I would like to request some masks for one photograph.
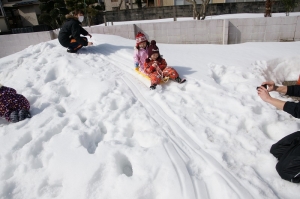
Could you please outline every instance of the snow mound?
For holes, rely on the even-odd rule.
[[[13,55],[0,59],[0,78],[2,84],[14,88],[20,93],[27,97],[31,104],[32,118],[12,125],[0,119],[0,198],[59,198],[94,199],[99,198],[114,199],[118,198],[139,199],[171,199],[266,198],[297,198],[300,193],[299,185],[290,183],[281,179],[275,170],[276,160],[269,152],[271,145],[283,137],[299,129],[300,121],[265,103],[257,96],[256,87],[266,80],[273,80],[277,83],[298,78],[300,69],[298,52],[300,47],[300,42],[286,43],[249,43],[229,46],[209,45],[181,45],[159,44],[160,50],[170,66],[174,67],[188,81],[182,85],[171,81],[150,92],[150,82],[133,71],[133,48],[135,41],[114,36],[94,34],[92,40],[95,46],[82,49],[78,54],[69,54],[56,40],[35,45]],[[284,100],[289,100],[273,92],[272,95]]]

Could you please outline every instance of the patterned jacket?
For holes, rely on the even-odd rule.
[[[154,61],[155,60],[147,59],[144,65],[144,70],[148,75],[156,71],[156,69],[155,65],[157,65],[161,70],[162,71],[167,67],[167,63],[164,58],[159,57],[158,59]]]
[[[23,109],[25,110],[29,110],[30,109],[30,105],[28,101],[23,95],[17,94],[16,90],[12,88],[7,87],[0,85],[0,117],[5,117],[9,122],[9,117],[12,111],[19,111]]]

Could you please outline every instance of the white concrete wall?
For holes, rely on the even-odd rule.
[[[194,21],[182,21],[158,23],[130,24],[126,25],[104,26],[94,26],[85,28],[90,34],[105,34],[116,35],[130,39],[135,39],[135,34],[139,31],[144,32],[149,40],[155,39],[159,43],[186,44],[234,44],[246,42],[268,42],[291,41],[300,41],[300,16],[295,16],[291,17],[282,17],[260,18],[214,20]],[[0,57],[2,57],[22,50],[31,45],[57,38],[59,31],[58,29],[53,31],[6,35],[0,35],[0,46],[6,46],[6,48],[0,48]]]
[[[32,33],[16,34],[4,35],[0,35],[0,47],[1,45],[0,52],[0,58],[17,52],[22,50],[28,47],[28,46],[37,44],[43,42],[49,41],[51,40],[51,36],[49,31],[44,31],[46,32],[36,32]]]
[[[155,39],[159,43],[186,44],[203,44],[201,43],[210,44],[223,44],[223,28],[224,24],[223,20],[208,20],[204,21],[178,21],[172,22],[154,23],[150,23],[136,24],[136,32],[141,31],[146,34],[149,40]]]
[[[237,19],[230,19],[229,21],[228,44],[232,44],[248,42],[270,42],[287,41],[300,40],[300,16],[294,16],[292,17],[277,17],[259,18]]]
[[[99,26],[85,27],[85,28],[89,33],[94,34],[92,33],[101,34],[117,35],[119,36],[130,39],[135,39],[134,25],[132,24],[130,24],[128,25],[107,26]]]

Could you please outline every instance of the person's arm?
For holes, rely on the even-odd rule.
[[[80,26],[80,34],[84,35],[85,36],[89,36],[90,38],[93,36],[89,34],[85,29]]]
[[[266,101],[276,107],[277,109],[282,110],[283,110],[283,108],[286,102],[275,98],[272,98],[268,101]]]
[[[140,58],[138,49],[135,49],[134,52],[134,56],[133,56],[135,64],[135,66],[137,62],[139,65],[140,62]]]
[[[78,24],[77,23],[73,23],[71,29],[73,38],[80,44],[84,46],[87,46],[88,44],[88,42],[84,40],[80,37],[82,27]]]
[[[278,109],[283,110],[283,108],[286,102],[283,101],[275,98],[272,98],[269,93],[268,90],[263,87],[259,87],[261,88],[258,88],[258,94],[261,98],[264,101],[271,104],[277,108]]]
[[[286,95],[300,97],[300,85],[295,85],[291,86],[288,86],[287,89]]]
[[[84,35],[85,36],[89,35],[89,34],[85,29],[80,26],[79,25],[80,29],[80,34]]]
[[[159,67],[162,71],[163,70],[167,67],[167,63],[165,59],[162,59],[159,65]]]
[[[152,62],[146,61],[144,64],[144,71],[148,74],[149,74],[155,71],[155,67],[154,67]]]
[[[283,108],[284,111],[292,115],[293,117],[300,118],[300,103],[290,102],[286,102]]]
[[[300,103],[291,102],[287,102],[277,99],[271,97],[268,91],[268,90],[263,87],[260,87],[258,90],[258,94],[261,98],[264,101],[271,104],[277,108],[277,109],[282,110],[292,115],[293,117],[300,118]],[[286,88],[281,88],[284,89]],[[282,91],[284,91],[283,89]]]
[[[285,94],[286,94],[288,89],[287,90],[287,86],[276,86],[276,84],[274,90],[280,93]]]
[[[280,93],[286,94],[287,92],[287,86],[276,86],[274,82],[272,81],[267,81],[269,82],[264,82],[260,85],[265,85],[265,83],[268,87],[268,89],[267,89],[269,92],[274,91],[276,91]]]

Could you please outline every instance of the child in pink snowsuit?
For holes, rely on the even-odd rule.
[[[152,90],[157,88],[156,87],[160,82],[162,78],[166,77],[176,82],[181,83],[185,82],[187,80],[179,78],[179,75],[175,69],[171,67],[167,66],[166,60],[162,58],[159,52],[159,48],[156,45],[156,41],[152,40],[150,45],[148,48],[148,57],[145,61],[144,68],[145,73],[149,76],[151,83],[150,89]]]
[[[148,55],[147,51],[149,44],[146,37],[143,33],[139,32],[138,32],[136,36],[136,44],[134,54],[134,58],[135,66],[136,70],[138,70],[142,72],[144,72],[144,64],[147,57],[148,59]]]
[[[29,112],[30,106],[29,102],[28,101],[23,95],[17,94],[16,90],[15,89],[3,86],[0,83],[0,117],[5,117],[6,120],[14,123],[23,120],[27,118],[31,118],[31,116]]]

